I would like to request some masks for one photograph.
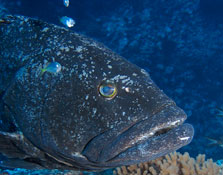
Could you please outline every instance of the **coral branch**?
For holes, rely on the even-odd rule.
[[[188,153],[184,153],[183,155],[180,153],[176,152],[172,153],[162,157],[155,160],[144,163],[138,164],[139,165],[123,166],[115,169],[113,173],[117,175],[221,175],[223,168],[214,163],[212,159],[209,159],[205,161],[205,155],[203,155],[199,154],[196,159],[190,157]]]

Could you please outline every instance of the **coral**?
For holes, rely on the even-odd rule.
[[[141,163],[137,165],[125,166],[120,167],[115,170],[114,169],[114,174],[119,175],[222,175],[223,171],[223,167],[218,166],[216,163],[214,163],[212,159],[209,159],[205,161],[205,155],[203,155],[199,154],[196,159],[190,157],[188,153],[187,152],[182,155],[183,154],[175,152],[170,154],[169,154],[160,158],[145,163]]]

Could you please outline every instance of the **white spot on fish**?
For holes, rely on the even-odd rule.
[[[82,46],[78,46],[75,51],[79,53],[82,52],[83,47]]]
[[[171,125],[174,126],[179,124],[180,122],[180,120],[177,120],[173,122],[172,121]]]
[[[179,139],[181,140],[184,141],[182,140],[187,140],[191,138],[189,137],[184,137]]]
[[[125,83],[129,81],[130,80],[129,76],[127,79],[122,80],[122,83]]]
[[[70,50],[69,47],[64,47],[65,51],[68,52]]]
[[[70,154],[73,156],[76,157],[84,158],[85,160],[85,157],[78,152],[75,152]]]
[[[127,93],[131,92],[130,91],[130,88],[128,87],[126,87],[124,88]]]
[[[61,55],[61,52],[59,50],[56,54],[57,56]]]
[[[88,77],[88,75],[84,69],[82,72],[82,74],[84,77]]]
[[[64,46],[61,46],[60,49],[61,50],[63,51],[65,49]]]
[[[42,32],[46,32],[50,29],[48,27],[44,27],[46,28],[43,28]]]
[[[142,69],[141,68],[141,73],[146,74],[144,75],[148,76],[148,74],[146,70]]]
[[[133,83],[133,82],[130,78],[130,77],[127,78],[122,80],[122,83],[128,85],[132,85]],[[121,79],[121,78],[120,77],[120,79]]]
[[[107,66],[109,67],[107,68],[112,69],[112,66],[110,65]]]
[[[87,66],[84,62],[82,65],[83,68],[86,68]]]
[[[120,79],[126,79],[128,77],[126,75],[122,75],[121,77],[120,75]]]
[[[81,54],[77,56],[79,57],[77,58],[83,59],[83,55]]]
[[[125,75],[117,75],[114,77],[110,79],[114,81],[119,81],[119,79],[124,79],[128,77]]]
[[[95,108],[93,108],[93,115],[95,115],[97,111],[97,109]]]

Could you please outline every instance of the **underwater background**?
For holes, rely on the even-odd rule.
[[[220,112],[216,109],[223,107],[223,1],[219,0],[106,0],[70,0],[69,8],[64,7],[63,0],[0,0],[0,4],[1,8],[0,13],[4,12],[37,18],[54,24],[61,25],[59,18],[63,16],[68,16],[74,19],[76,23],[72,30],[92,38],[102,43],[128,60],[133,63],[148,71],[154,82],[186,112],[188,116],[187,122],[193,124],[195,131],[194,138],[190,144],[178,150],[180,153],[189,152],[191,157],[195,157],[200,153],[205,154],[207,158],[211,158],[215,161],[223,159],[223,117],[216,115]],[[210,140],[206,137],[217,140],[218,144],[212,145]]]

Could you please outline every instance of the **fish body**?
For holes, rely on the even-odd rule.
[[[66,8],[67,7],[69,6],[69,0],[63,0],[63,2]]]
[[[212,146],[219,146],[223,148],[223,137],[221,137],[218,139],[213,138],[209,137],[205,137],[211,142],[207,145]]]
[[[71,18],[66,16],[64,16],[60,18],[60,22],[67,27],[71,28],[72,27],[75,25],[75,21]]]
[[[61,67],[60,63],[56,62],[52,62],[48,64],[45,68],[41,69],[42,74],[47,71],[48,72],[55,74],[55,73],[59,73],[61,71]]]
[[[98,171],[119,166],[139,163],[154,159],[173,151],[187,144],[192,140],[194,132],[192,125],[183,123],[187,117],[183,110],[178,107],[173,100],[163,93],[152,80],[146,71],[133,64],[99,43],[91,39],[61,27],[41,21],[21,16],[4,17],[8,24],[0,25],[0,110],[0,153],[6,158],[0,162],[0,167],[9,168],[50,169],[73,169],[93,171]],[[40,77],[42,65],[54,59],[63,66],[63,72],[56,75],[50,73]]]

